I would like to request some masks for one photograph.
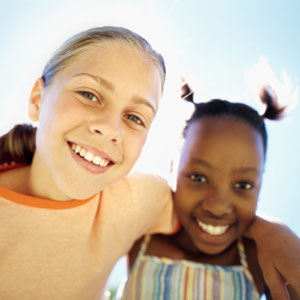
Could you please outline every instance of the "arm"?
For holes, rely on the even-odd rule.
[[[253,222],[249,228],[246,236],[254,240],[257,246],[257,253],[260,266],[262,270],[265,281],[269,288],[274,299],[289,300],[286,285],[287,281],[291,287],[300,295],[300,240],[295,233],[286,226],[282,224],[270,221],[265,218],[256,216]]]

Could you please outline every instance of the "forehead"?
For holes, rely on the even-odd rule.
[[[246,158],[254,163],[262,164],[264,159],[263,148],[263,143],[262,138],[258,132],[248,124],[241,120],[229,117],[207,117],[192,122],[188,128],[182,153],[187,161],[191,157],[211,160],[215,160],[221,162],[237,160],[237,162],[242,161]]]
[[[130,45],[124,42],[114,41],[105,41],[90,45],[77,53],[67,64],[56,76],[58,81],[63,82],[68,82],[80,74],[86,73],[95,77],[100,77],[113,86],[116,93],[125,96],[134,93],[136,97],[140,97],[148,99],[155,99],[156,103],[161,97],[162,92],[160,72],[149,55],[144,51],[139,49],[134,45]],[[157,103],[153,106],[157,107]]]
[[[142,50],[138,48],[138,46],[129,44],[122,41],[113,41],[105,40],[107,41],[96,42],[83,47],[75,51],[74,50],[74,54],[65,67],[65,69],[74,69],[81,65],[86,65],[98,67],[98,64],[102,65],[109,64],[111,68],[113,67],[117,68],[118,64],[121,62],[126,62],[128,66],[133,63],[143,65],[143,67],[153,68],[155,65],[152,59],[149,54]]]

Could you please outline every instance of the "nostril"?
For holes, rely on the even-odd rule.
[[[114,139],[113,137],[112,142],[117,143],[119,143],[119,139],[115,138]]]
[[[120,143],[121,139],[121,129],[119,128],[117,128],[109,124],[104,124],[103,122],[99,123],[94,122],[92,123],[91,123],[89,128],[91,133],[102,137],[116,144]]]
[[[102,132],[99,130],[97,129],[93,130],[97,133],[102,135]]]

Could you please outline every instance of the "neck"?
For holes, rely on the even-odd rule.
[[[185,259],[198,262],[217,265],[240,265],[240,260],[236,242],[232,244],[223,251],[219,253],[215,254],[208,254],[204,252],[197,248],[197,247],[184,230],[185,229],[181,229],[178,233],[173,236],[173,241],[181,250],[184,255]]]

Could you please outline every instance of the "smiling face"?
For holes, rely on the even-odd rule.
[[[174,197],[176,212],[183,226],[185,232],[182,238],[189,241],[186,249],[193,252],[199,250],[207,254],[216,254],[223,251],[245,232],[255,214],[256,207],[260,188],[264,163],[263,145],[261,136],[251,127],[244,122],[237,119],[228,117],[214,118],[207,117],[193,122],[188,129],[178,169],[177,187]]]
[[[66,200],[74,198],[81,199],[89,197],[125,176],[131,169],[139,156],[146,139],[147,133],[157,110],[162,91],[160,73],[148,55],[132,47],[116,41],[106,41],[91,47],[83,54],[72,60],[71,64],[57,74],[46,88],[41,80],[35,85],[30,100],[30,114],[33,120],[39,120],[37,135],[37,148],[32,165],[32,188],[37,195],[53,199]]]

